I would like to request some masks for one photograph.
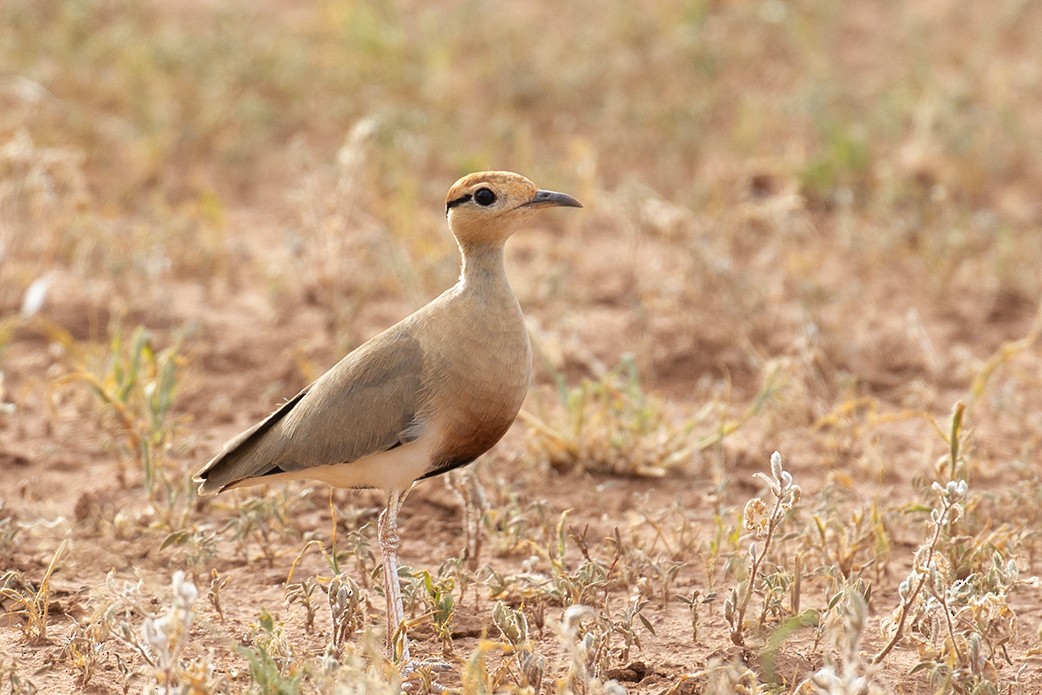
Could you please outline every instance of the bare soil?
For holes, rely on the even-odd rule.
[[[140,578],[161,603],[176,562],[164,542],[162,515],[143,495],[141,473],[114,451],[114,440],[75,386],[55,384],[69,359],[47,333],[51,321],[83,340],[107,334],[107,318],[76,302],[64,305],[58,292],[43,316],[16,329],[5,354],[7,398],[18,405],[0,431],[5,510],[22,529],[18,544],[5,549],[3,567],[38,583],[62,537],[70,540],[69,551],[52,578],[48,638],[25,642],[13,614],[0,632],[0,652],[16,659],[19,673],[47,693],[81,692],[76,674],[62,654],[74,622],[87,616],[109,573],[121,580]],[[852,340],[850,360],[871,360],[872,407],[887,424],[873,425],[879,459],[876,470],[850,470],[853,442],[821,425],[771,426],[758,419],[727,441],[720,454],[696,457],[682,471],[660,479],[631,479],[556,471],[527,462],[520,425],[476,468],[494,500],[506,491],[543,506],[551,519],[569,510],[566,528],[595,542],[596,553],[607,555],[604,541],[617,529],[646,537],[651,531],[640,523],[679,505],[702,534],[712,533],[714,515],[763,492],[751,474],[766,470],[771,448],[781,450],[811,509],[823,491],[859,502],[904,496],[944,448],[924,418],[905,409],[909,373],[925,369],[917,360],[885,346],[889,326]],[[192,474],[229,436],[266,414],[278,399],[293,393],[309,378],[293,365],[293,348],[313,351],[316,368],[334,361],[318,310],[278,312],[260,288],[250,285],[201,297],[197,283],[178,282],[157,320],[146,314],[135,319],[169,337],[172,327],[190,325],[177,402],[177,436],[163,463],[175,478]],[[289,485],[287,495],[301,498],[265,549],[255,537],[239,547],[220,531],[216,558],[202,566],[196,583],[205,590],[211,568],[230,581],[220,596],[223,616],[201,603],[190,650],[210,653],[214,669],[241,681],[245,666],[235,649],[264,607],[283,621],[296,654],[319,656],[329,638],[328,609],[322,607],[313,633],[303,631],[304,610],[284,600],[291,567],[307,536],[330,543],[330,498],[337,509],[340,534],[362,528],[375,549],[373,525],[383,501],[380,493]],[[703,613],[699,639],[693,642],[688,611],[676,602],[653,601],[644,611],[655,632],[642,631],[639,648],[611,674],[635,692],[664,693],[713,660],[743,658],[743,651],[729,642],[719,596]],[[403,563],[432,571],[465,548],[458,498],[437,478],[417,485],[402,511]],[[984,357],[1030,330],[1033,306],[1009,301],[990,308],[959,301],[923,317],[936,343]],[[665,395],[666,405],[679,420],[700,406],[683,395],[698,392],[704,379],[718,380],[729,350],[722,348],[715,357],[667,355],[648,390]],[[624,305],[606,300],[589,313],[567,310],[589,348],[587,359],[609,365],[630,347],[632,315]],[[488,617],[495,598],[485,586],[476,586],[462,595],[452,624],[453,658],[470,655],[485,636],[498,637]],[[1006,648],[1014,662],[1025,664],[1019,680],[1024,693],[1042,687],[1038,657],[1024,658],[1036,643],[1042,614],[1036,586],[1013,596],[1020,633]],[[896,580],[907,571],[913,551],[924,539],[905,528],[892,538],[891,561],[879,568],[871,608],[876,617],[896,605]],[[1012,481],[1000,462],[1018,446],[990,428],[975,440],[974,455],[984,462],[974,485],[1002,496]],[[809,633],[787,639],[775,665],[779,677],[791,683],[823,666]],[[905,673],[919,660],[911,647],[903,647],[888,660],[879,681],[893,692],[932,692],[932,688]],[[674,596],[726,591],[726,585],[708,586],[702,557],[689,557],[671,589]],[[265,490],[233,492],[196,510],[219,527],[236,509]],[[532,623],[544,655],[560,654],[551,625],[561,620],[562,605],[545,605]],[[612,251],[590,240],[598,261],[586,259],[566,275],[569,286],[596,286],[602,277],[596,269]],[[82,692],[121,692],[123,678],[109,658]],[[478,560],[507,575],[519,572],[527,554],[521,550],[492,555],[488,549]],[[926,384],[937,391],[931,403],[953,402],[968,386],[965,379],[940,377]],[[441,643],[428,624],[413,630],[414,650],[422,655],[441,657]],[[312,550],[292,569],[296,578],[330,573],[319,552]],[[381,626],[382,600],[367,576],[359,577],[370,589],[368,623]],[[537,230],[523,244],[536,252],[556,242],[553,231]],[[738,393],[754,394],[758,385],[738,367],[731,387]],[[533,263],[512,261],[517,286],[524,287]],[[677,530],[667,529],[647,549],[668,550]],[[870,655],[884,643],[870,627],[862,648]],[[405,314],[409,306],[392,301],[373,315]],[[1038,572],[1036,551],[1023,556],[1025,577]],[[821,605],[813,577],[808,577],[807,602]],[[253,228],[235,243],[256,244],[264,237]],[[534,388],[549,397],[545,371]],[[808,512],[789,523],[812,524]],[[452,674],[441,677],[447,686],[460,681]],[[658,330],[669,336],[668,319]]]

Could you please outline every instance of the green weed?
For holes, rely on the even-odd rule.
[[[163,473],[164,449],[169,445],[172,434],[170,419],[177,387],[177,370],[181,362],[177,344],[156,350],[152,333],[139,325],[126,343],[121,326],[113,332],[100,369],[93,370],[82,364],[76,367],[68,379],[86,384],[102,405],[106,421],[125,446],[125,454],[136,458],[143,471],[145,491],[150,498],[161,492],[168,501],[179,487]]]
[[[686,465],[690,460],[692,450],[688,438],[691,428],[679,427],[666,417],[659,402],[641,389],[634,361],[631,356],[597,380],[585,380],[576,388],[569,390],[558,376],[557,392],[565,411],[565,421],[559,425],[552,425],[524,410],[521,417],[530,430],[526,441],[533,456],[559,471],[583,470],[588,472],[637,477],[661,477]]]

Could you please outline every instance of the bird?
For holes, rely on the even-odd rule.
[[[524,176],[503,170],[468,174],[451,185],[445,200],[446,222],[458,245],[462,270],[455,285],[409,316],[363,343],[263,420],[230,439],[195,476],[201,496],[243,487],[293,479],[317,480],[339,488],[379,488],[386,494],[386,504],[379,517],[377,532],[382,555],[387,624],[387,646],[391,660],[407,663],[410,659],[398,569],[398,514],[404,498],[415,482],[469,464],[494,446],[512,425],[528,392],[532,371],[531,344],[520,305],[505,272],[504,245],[537,211],[552,207],[584,207],[577,199],[564,193],[540,189]]]

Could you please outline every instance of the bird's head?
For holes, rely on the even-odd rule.
[[[576,199],[566,194],[540,189],[525,177],[512,172],[495,171],[474,173],[459,179],[450,189],[446,198],[446,211],[449,227],[461,245],[501,244],[535,211],[542,208],[556,206],[583,207]]]

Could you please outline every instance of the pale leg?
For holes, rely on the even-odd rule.
[[[402,648],[400,658],[403,663],[409,662],[408,640],[404,630],[405,615],[398,574],[398,552],[400,541],[397,525],[398,512],[405,493],[392,489],[389,493],[387,506],[380,516],[378,527],[378,537],[383,557],[384,588],[387,607],[386,613],[387,621],[387,645],[389,654],[393,660],[395,656],[394,634],[402,628],[401,642]]]

